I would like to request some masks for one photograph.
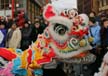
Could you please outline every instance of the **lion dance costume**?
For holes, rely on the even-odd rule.
[[[50,4],[48,4],[44,9],[43,15],[45,19],[49,22],[49,24],[46,29],[45,29],[43,34],[39,35],[38,34],[38,38],[35,43],[32,43],[28,49],[22,52],[22,50],[20,49],[4,48],[0,48],[0,62],[1,66],[0,71],[0,75],[13,76],[17,75],[20,76],[37,76],[42,74],[42,72],[41,68],[43,64],[49,63],[51,62],[53,58],[58,58],[68,60],[66,59],[70,59],[70,60],[83,58],[89,55],[90,53],[87,51],[93,48],[89,45],[89,41],[91,41],[91,39],[86,37],[86,36],[88,33],[88,21],[89,21],[88,17],[84,14],[82,14],[78,15],[77,11],[73,9],[66,10],[62,10],[61,12],[56,11],[56,9]]]

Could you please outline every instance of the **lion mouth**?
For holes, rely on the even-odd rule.
[[[55,45],[59,48],[63,49],[67,47],[67,40],[65,41],[56,40],[54,39],[53,41]]]

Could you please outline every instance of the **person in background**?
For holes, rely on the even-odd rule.
[[[100,25],[97,25],[96,23],[96,19],[94,17],[90,17],[89,20],[89,37],[92,37],[93,38],[93,42],[91,42],[91,46],[94,48],[99,45],[100,45],[100,29],[101,29]]]
[[[3,16],[2,15],[0,22],[0,24],[2,24],[6,25],[5,17]]]
[[[41,17],[40,16],[36,16],[34,19],[34,22],[36,22],[40,21]]]
[[[19,28],[22,29],[24,25],[25,21],[24,15],[25,17],[25,12],[22,10],[21,9],[18,13],[17,17],[16,18],[16,22]]]
[[[102,20],[102,26],[100,34],[101,40],[101,49],[102,47],[101,54],[101,59],[103,59],[103,56],[107,53],[108,49],[108,18],[106,18]]]
[[[93,11],[92,10],[89,14],[89,17],[96,17],[96,13]]]
[[[100,25],[100,23],[101,19],[99,15],[98,15],[93,11],[91,11],[89,15],[89,17],[94,17],[96,21],[96,24],[99,25]]]
[[[31,36],[30,36],[32,41],[35,42],[38,36],[38,34],[42,34],[43,33],[43,29],[39,21],[36,21],[33,26],[32,29]]]
[[[100,65],[100,57],[98,47],[99,49],[100,43],[100,29],[101,29],[100,25],[98,25],[97,26],[96,21],[94,17],[90,17],[89,20],[89,37],[90,37],[94,38],[91,40],[94,40],[90,43],[93,48],[93,49],[89,51],[94,54],[96,57],[96,59],[94,63],[90,64],[89,70],[90,68],[91,71],[91,75],[93,76],[95,72],[98,72],[98,69]],[[95,67],[95,68],[94,69],[94,67]]]
[[[19,28],[18,28],[16,23],[13,23],[11,27],[8,31],[6,39],[6,47],[10,48],[14,48],[15,49],[20,48],[21,36],[21,32]]]
[[[43,29],[43,32],[48,25],[48,21],[43,19],[41,19],[41,21],[40,19],[41,25]]]
[[[25,22],[24,26],[21,30],[22,35],[21,44],[21,49],[24,50],[28,48],[31,43],[31,41],[30,37],[32,29],[31,28],[29,23],[27,22]]]
[[[106,19],[108,14],[107,15],[107,11],[104,10],[100,12],[101,23],[103,20],[104,19]]]
[[[0,24],[0,47],[5,47],[5,41],[6,39],[5,40],[6,36],[6,32],[5,25],[4,24]]]
[[[11,16],[7,16],[6,19],[6,27],[5,27],[8,31],[9,27],[10,29],[13,22],[12,17]]]

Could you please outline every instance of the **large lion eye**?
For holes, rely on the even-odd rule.
[[[56,23],[54,27],[54,31],[58,34],[61,35],[65,35],[66,31],[67,33],[68,28],[64,25]]]

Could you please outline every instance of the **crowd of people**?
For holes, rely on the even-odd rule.
[[[18,25],[18,20],[11,19],[13,18],[10,16],[4,17],[2,16],[0,20],[0,47],[13,48],[15,48],[13,49],[19,48],[23,50],[27,49],[31,43],[36,41],[38,34],[44,33],[43,32],[43,31],[47,25],[46,23],[48,22],[43,21],[45,20],[40,17],[36,17],[34,23],[32,23],[28,20],[25,19],[23,22],[23,24],[20,22]]]
[[[91,36],[93,39],[92,38],[93,42],[91,43],[91,47],[92,45],[93,49],[89,51],[94,54],[96,57],[96,58],[95,62],[90,65],[89,64],[89,68],[91,71],[91,76],[93,76],[95,72],[98,72],[99,71],[99,67],[100,67],[103,60],[104,55],[107,53],[108,49],[108,14],[106,13],[105,12],[100,15],[96,15],[95,12],[91,12],[89,15],[89,35],[87,36]]]

